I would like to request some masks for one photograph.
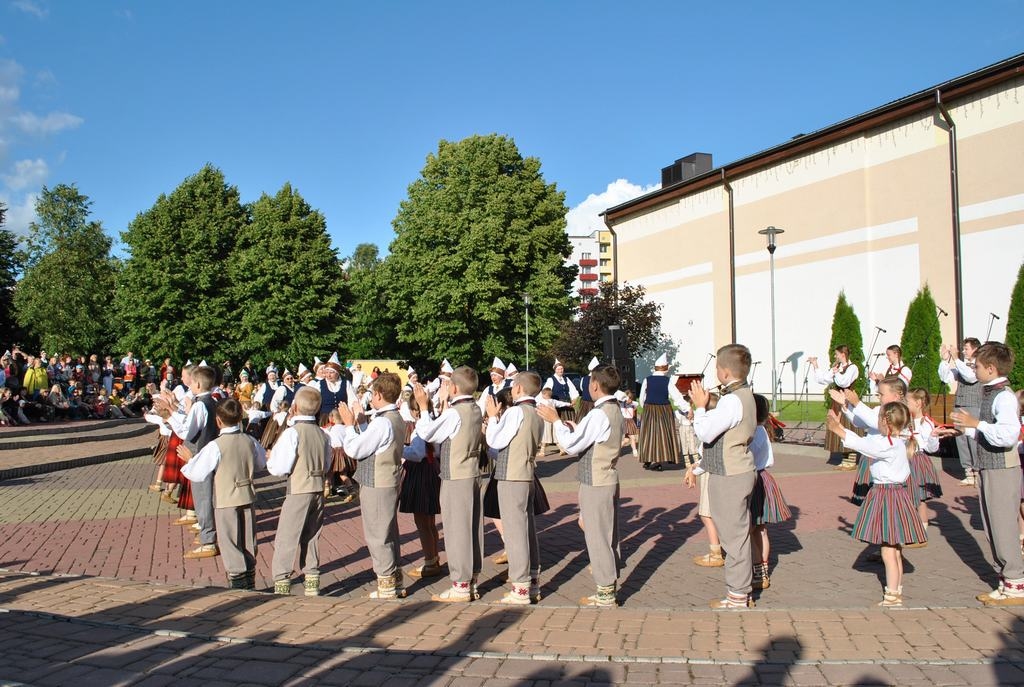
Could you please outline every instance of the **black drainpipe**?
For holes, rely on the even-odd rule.
[[[726,178],[725,167],[721,171],[722,183],[728,197],[729,252],[730,288],[731,343],[737,343],[736,282],[735,257],[735,235],[733,189]]]
[[[958,177],[958,163],[956,125],[949,112],[942,101],[940,91],[936,89],[935,98],[937,109],[948,126],[950,161],[950,174],[952,213],[953,243],[955,294],[954,309],[957,345],[964,339],[963,322],[962,272],[961,263],[961,240],[959,206]]]

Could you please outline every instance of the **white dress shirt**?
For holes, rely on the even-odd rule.
[[[473,399],[467,395],[459,395],[449,401],[449,405],[442,414],[435,419],[430,419],[426,413],[422,413],[416,424],[416,434],[428,442],[440,443],[454,436],[461,429],[461,417],[458,412],[453,406],[454,403],[463,399]]]
[[[357,460],[364,460],[388,448],[396,440],[393,434],[391,422],[383,416],[385,412],[396,409],[395,404],[389,404],[377,410],[374,417],[362,433],[358,433],[355,427],[347,426],[344,430],[343,447],[347,456]],[[404,442],[404,436],[397,440]]]
[[[976,429],[968,428],[966,432],[968,436],[975,437],[977,433],[981,433],[992,446],[1009,448],[1017,446],[1020,437],[1021,423],[1018,411],[1019,406],[1015,394],[1007,387],[998,393],[993,400],[992,409],[995,418],[994,422],[980,421]],[[1006,377],[999,377],[984,385],[988,387],[1006,381]]]
[[[185,477],[194,482],[203,480],[215,471],[222,457],[219,447],[215,441],[212,441],[184,465],[181,470]],[[246,435],[255,448],[254,473],[266,468],[266,453],[264,447],[254,439]],[[237,425],[229,427],[225,427],[220,430],[219,436],[240,433],[240,427]]]
[[[593,445],[608,439],[610,432],[610,423],[605,413],[596,407],[605,402],[615,402],[613,395],[607,395],[595,400],[595,407],[588,413],[573,430],[564,422],[556,422],[552,424],[556,440],[560,447],[569,455],[580,455]]]
[[[771,467],[774,463],[773,448],[767,431],[763,426],[759,425],[755,430],[749,448],[753,456],[756,470],[760,471]]]
[[[211,394],[209,392],[205,392],[196,396],[187,415],[180,412],[171,414],[168,420],[170,427],[179,438],[192,443],[208,422],[213,420],[209,418],[205,404],[201,403],[200,399]]]
[[[858,452],[871,461],[869,467],[873,482],[881,484],[900,484],[906,482],[910,475],[909,464],[906,451],[906,446],[902,438],[883,436],[877,433],[863,437],[858,436],[853,432],[847,430],[843,442],[844,446],[851,451]]]
[[[841,373],[832,369],[815,369],[815,377],[819,384],[828,385],[834,383],[837,387],[845,389],[850,387],[859,375],[859,367],[855,364],[850,364],[845,371]]]
[[[928,417],[914,418],[914,437],[919,449],[928,453],[933,453],[939,450],[939,437],[935,436],[935,423]]]
[[[485,436],[488,447],[499,450],[506,448],[514,438],[524,420],[522,404],[535,401],[531,396],[516,401],[513,406],[507,409],[498,417],[489,417],[486,426]]]
[[[879,418],[880,406],[872,407],[866,406],[863,402],[859,402],[856,406],[850,407],[848,403],[842,408],[842,412],[853,425],[866,430],[870,433],[878,433]]]
[[[696,408],[692,423],[694,434],[704,443],[710,443],[727,431],[737,426],[742,421],[743,409],[740,398],[730,393],[722,395],[715,409]]]
[[[280,405],[285,399],[286,392],[289,390],[294,393],[298,388],[294,386],[289,389],[286,385],[282,383],[275,392],[267,409],[271,412],[275,414],[280,411]]]
[[[279,476],[290,475],[297,459],[298,441],[298,433],[294,427],[288,427],[280,435],[274,445],[269,459],[266,466],[268,471],[271,475]],[[295,421],[307,421],[316,422],[316,418],[312,416],[294,416]],[[321,465],[321,469],[326,470],[327,465]]]
[[[941,381],[946,384],[950,384],[954,381],[972,384],[977,382],[976,371],[961,359],[956,358],[952,367],[946,360],[939,361],[938,374]]]

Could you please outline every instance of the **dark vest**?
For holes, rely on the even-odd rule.
[[[977,451],[976,455],[977,465],[980,469],[998,469],[1016,467],[1020,466],[1020,458],[1015,445],[1007,447],[993,445],[981,432],[976,432]],[[1006,382],[996,385],[984,386],[981,393],[980,420],[990,423],[995,423],[995,418],[993,407],[995,398],[1004,390],[1009,390],[1008,384]]]
[[[347,402],[347,384],[343,378],[341,381],[341,385],[337,393],[329,390],[327,379],[322,379],[318,381],[322,399],[320,413],[321,415],[330,413],[340,405]]]
[[[209,443],[217,439],[219,432],[216,421],[216,402],[211,395],[207,394],[196,399],[195,402],[201,403],[205,406],[207,414],[206,424],[200,429],[199,435],[194,439],[195,448],[195,452],[200,451]]]
[[[272,387],[268,381],[264,387],[264,391],[260,402],[263,410],[268,410],[272,399],[277,389]]]
[[[569,402],[571,400],[568,382],[560,383],[556,377],[552,376],[552,398],[559,401]]]
[[[586,402],[593,403],[593,399],[591,396],[589,390],[590,376],[589,374],[581,378],[580,387],[580,398]]]
[[[668,391],[669,377],[661,375],[651,375],[646,378],[646,388],[645,405],[669,405],[669,395]]]
[[[953,374],[957,381],[957,388],[955,396],[955,406],[966,408],[980,408],[983,385],[979,382],[969,383],[962,380],[958,371],[953,366]]]
[[[296,392],[294,387],[290,388],[286,385],[284,385],[285,392],[284,393],[284,401],[291,404],[295,396]]]

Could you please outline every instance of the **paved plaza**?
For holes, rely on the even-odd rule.
[[[366,598],[375,581],[362,538],[358,505],[329,502],[321,549],[323,598],[302,598],[298,576],[292,598],[227,590],[219,558],[184,562],[181,554],[192,546],[192,533],[172,523],[179,512],[146,490],[155,470],[147,456],[0,481],[0,681],[33,685],[243,685],[363,684],[367,685],[808,684],[1024,684],[1024,609],[982,609],[973,596],[995,584],[982,533],[976,492],[943,473],[944,498],[933,503],[929,546],[906,552],[905,609],[880,610],[882,565],[868,560],[871,549],[848,536],[857,509],[847,499],[853,474],[832,471],[820,449],[776,444],[776,476],[797,519],[772,530],[774,567],[771,588],[757,595],[757,608],[742,612],[710,612],[706,603],[724,593],[722,570],[696,567],[691,560],[708,549],[697,515],[696,492],[681,486],[682,471],[646,472],[624,455],[621,521],[625,562],[618,609],[580,609],[575,602],[593,591],[582,533],[578,527],[573,459],[552,454],[539,467],[552,509],[539,518],[543,600],[532,607],[506,608],[496,603],[503,593],[505,567],[485,561],[481,603],[437,605],[429,597],[447,586],[446,579],[410,582],[407,600],[374,602]],[[260,479],[258,589],[270,588],[269,565],[283,483]],[[406,571],[423,562],[411,517],[399,518]],[[49,447],[40,447],[20,461],[47,461]],[[500,539],[488,526],[488,555],[500,551]]]

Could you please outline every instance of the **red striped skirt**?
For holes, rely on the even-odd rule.
[[[942,489],[939,482],[939,476],[931,458],[922,451],[917,451],[909,462],[911,477],[911,485],[913,485],[913,494],[917,501],[924,501],[942,496]]]
[[[166,448],[161,477],[161,481],[171,484],[187,481],[181,474],[180,469],[183,463],[177,454],[177,449],[183,442],[177,435],[173,434],[167,438]]]
[[[927,536],[911,494],[909,483],[899,484],[873,484],[860,508],[851,533],[852,537],[868,543],[894,545],[914,543],[927,541]]]
[[[863,503],[872,485],[872,481],[870,471],[870,459],[863,455],[858,458],[857,470],[853,485],[851,500],[858,505]]]
[[[181,488],[180,488],[178,496],[178,508],[185,510],[194,510],[195,508],[192,492],[191,481],[182,476]]]
[[[759,470],[750,502],[752,525],[758,525],[779,523],[791,519],[792,514],[774,477],[766,470]]]

